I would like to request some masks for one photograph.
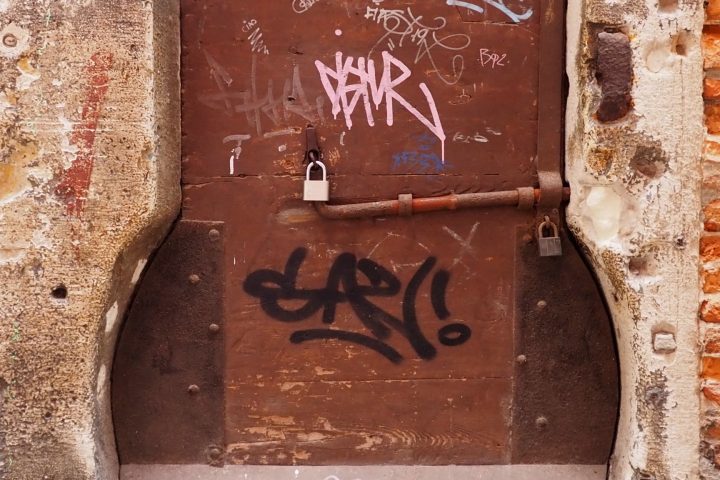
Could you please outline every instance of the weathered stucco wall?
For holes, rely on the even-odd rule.
[[[11,479],[117,478],[117,464],[109,408],[108,381],[114,344],[125,307],[150,253],[166,231],[179,210],[179,96],[178,7],[176,1],[0,0],[0,277],[4,286],[0,294],[0,477]]]
[[[569,1],[568,30],[568,69],[570,80],[567,132],[567,177],[574,191],[567,218],[572,229],[587,250],[601,282],[614,318],[621,366],[622,397],[620,425],[610,473],[612,479],[676,480],[701,478],[699,454],[700,434],[700,398],[698,380],[698,304],[700,297],[698,266],[701,161],[703,129],[701,32],[704,18],[704,2],[696,0]],[[717,471],[703,464],[704,478],[719,478]]]
[[[108,380],[112,351],[125,307],[151,251],[166,231],[179,207],[179,161],[178,14],[176,1],[0,0],[0,264],[0,305],[0,477],[11,479],[66,478],[116,478],[117,470],[108,399]],[[720,478],[718,466],[720,377],[716,364],[720,298],[716,289],[718,212],[716,125],[713,120],[719,95],[713,93],[716,63],[707,59],[708,137],[704,167],[705,187],[701,189],[701,151],[704,138],[701,37],[704,14],[701,0],[568,0],[568,71],[570,78],[567,141],[567,176],[573,189],[568,221],[596,267],[616,323],[623,384],[621,418],[611,477],[620,480]],[[706,55],[717,44],[713,28],[705,30]],[[698,379],[701,330],[705,338],[702,384]],[[720,8],[714,0],[707,11],[712,24]],[[706,233],[701,245],[701,209],[704,204]]]

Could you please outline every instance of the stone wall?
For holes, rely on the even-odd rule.
[[[113,348],[126,305],[151,252],[167,230],[179,207],[179,117],[177,1],[0,0],[0,275],[5,287],[0,293],[0,475],[8,479],[110,479],[118,477],[108,400],[108,379]],[[701,0],[568,0],[568,71],[570,79],[567,131],[567,177],[573,189],[568,221],[597,271],[615,322],[623,383],[620,426],[610,475],[617,480],[720,479],[720,262],[720,80],[720,0],[709,1],[704,39],[707,139],[703,126],[701,33],[705,14]]]
[[[179,211],[179,96],[178,7],[175,1],[0,0],[0,271],[3,287],[0,296],[0,478],[14,479],[116,479],[117,465],[109,406],[109,375],[116,336],[134,284],[139,280],[148,255],[163,236]]]
[[[603,287],[614,321],[621,368],[621,415],[610,477],[617,480],[667,480],[699,478],[700,398],[697,375],[699,368],[697,309],[700,295],[698,267],[701,197],[701,154],[704,135],[703,119],[701,35],[704,17],[703,1],[695,0],[587,0],[583,2],[570,0],[568,16],[568,72],[570,79],[567,127],[567,176],[573,191],[567,222],[587,252]],[[706,478],[720,478],[715,470],[702,465]]]

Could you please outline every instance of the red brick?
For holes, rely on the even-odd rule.
[[[711,339],[713,340],[709,340],[705,343],[704,352],[708,354],[716,354],[720,353],[720,340],[718,339]]]
[[[703,179],[703,192],[711,192],[715,194],[720,194],[720,175],[711,175]]]
[[[720,440],[720,426],[716,422],[712,422],[703,428],[704,437],[707,439]]]
[[[714,200],[706,205],[704,208],[704,227],[706,231],[713,232],[720,232],[720,200]]]
[[[704,141],[704,153],[707,155],[713,155],[720,156],[720,143],[709,140]]]
[[[720,66],[720,26],[710,25],[706,25],[703,31],[702,41],[705,69],[715,68]]]
[[[710,78],[705,78],[704,83],[704,88],[703,95],[705,99],[710,100],[716,100],[720,99],[720,79]]]
[[[712,261],[720,259],[720,236],[705,236],[700,239],[700,249],[701,259],[706,262]]]
[[[720,380],[720,358],[714,357],[702,357],[702,378],[707,379]]]
[[[704,301],[701,306],[700,315],[703,321],[710,323],[720,323],[720,305],[714,304],[707,301]]]
[[[706,20],[711,21],[720,20],[720,0],[707,0],[706,11]]]
[[[709,134],[720,134],[720,105],[716,104],[706,104],[704,109],[705,115],[705,123]]]
[[[706,293],[720,293],[720,270],[706,270],[702,272],[703,282],[703,291]]]
[[[704,395],[708,399],[715,402],[720,403],[720,385],[714,384],[706,384],[702,390]]]

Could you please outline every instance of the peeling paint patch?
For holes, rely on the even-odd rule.
[[[299,382],[285,382],[281,384],[280,385],[280,390],[281,392],[285,392],[293,389],[297,387],[303,387],[305,383]]]
[[[322,367],[316,366],[314,370],[317,376],[323,376],[332,375],[336,373],[336,371],[323,369]]]
[[[140,259],[137,264],[131,280],[131,284],[136,284],[140,278],[145,267],[147,263],[147,259]]]
[[[21,57],[17,63],[17,67],[20,73],[16,80],[16,90],[21,91],[29,89],[33,83],[40,79],[41,76],[38,69],[35,68],[27,57]]]
[[[287,426],[291,426],[295,424],[295,420],[294,417],[272,416],[262,418],[269,422],[273,425]]]
[[[100,398],[108,385],[107,380],[107,369],[105,365],[101,365],[98,372],[96,390],[97,394]]]
[[[107,312],[105,316],[106,323],[105,324],[105,333],[110,334],[113,330],[118,319],[119,307],[116,301],[110,308]]]
[[[70,143],[78,147],[78,153],[70,168],[64,172],[63,178],[56,190],[56,194],[65,200],[67,207],[67,214],[78,216],[82,214],[90,185],[90,180],[94,164],[94,147],[97,128],[102,105],[109,87],[109,71],[113,64],[113,55],[108,52],[98,52],[93,55],[86,69],[88,86],[82,111],[82,118],[73,131]]]
[[[90,422],[84,422],[75,433],[75,448],[79,459],[84,465],[87,471],[93,471],[95,464],[95,446],[93,432]]]
[[[36,159],[38,152],[38,146],[33,142],[28,141],[22,143],[14,141],[9,141],[5,142],[0,140],[0,144],[10,150],[10,153],[6,163],[0,161],[0,204],[8,203],[28,187],[27,179],[23,173],[27,165]]]
[[[623,206],[621,198],[609,187],[600,186],[596,187],[592,187],[585,201],[587,209],[587,214],[593,227],[596,236],[595,240],[601,243],[606,242],[617,236],[620,228],[620,218]]]

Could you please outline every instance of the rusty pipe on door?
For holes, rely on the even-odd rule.
[[[537,205],[542,194],[540,189],[526,187],[507,191],[474,193],[456,194],[434,197],[413,198],[411,194],[400,194],[397,200],[387,200],[347,204],[331,205],[324,202],[314,202],[316,209],[321,216],[327,219],[335,220],[368,218],[384,216],[410,216],[415,213],[421,213],[450,210],[509,206],[524,209],[531,209]],[[570,188],[563,188],[563,201],[567,202],[570,197]]]

